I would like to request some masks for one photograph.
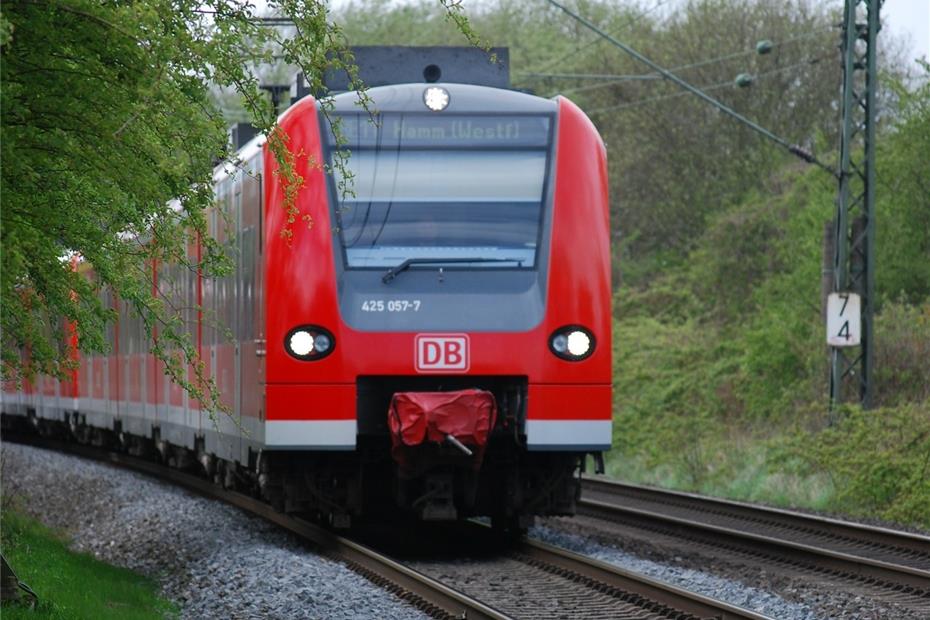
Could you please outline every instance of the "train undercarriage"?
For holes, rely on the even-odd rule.
[[[381,514],[386,510],[393,510],[424,520],[452,520],[474,516],[488,516],[501,527],[526,529],[536,515],[573,515],[580,490],[578,475],[584,455],[568,453],[518,453],[502,442],[491,442],[480,472],[476,472],[469,466],[452,462],[454,458],[438,459],[429,469],[411,477],[402,475],[387,456],[389,445],[361,445],[357,453],[340,455],[304,453],[263,453],[259,469],[259,485],[264,498],[285,512],[314,513],[340,527],[348,526],[355,518]]]
[[[549,452],[525,452],[516,442],[518,436],[498,430],[491,436],[479,470],[452,445],[426,445],[420,467],[406,473],[390,458],[391,444],[386,436],[360,436],[357,450],[350,452],[249,451],[249,464],[232,462],[205,451],[203,438],[197,438],[193,449],[162,441],[157,426],[148,437],[123,432],[117,420],[112,429],[89,425],[79,412],[61,411],[61,418],[38,417],[32,409],[24,415],[2,415],[3,433],[36,433],[40,436],[122,452],[202,475],[222,486],[261,498],[280,511],[300,514],[342,529],[369,518],[381,518],[389,514],[413,519],[444,521],[477,516],[490,516],[493,526],[518,533],[531,525],[536,515],[573,515],[580,492],[580,474],[586,460],[583,453]]]

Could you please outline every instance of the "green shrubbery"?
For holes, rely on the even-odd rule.
[[[876,400],[879,405],[895,406],[910,403],[930,403],[930,301],[919,304],[909,304],[902,302],[886,304],[876,322],[877,342],[875,361]]]
[[[827,411],[828,360],[821,315],[820,287],[823,223],[832,216],[835,185],[823,174],[787,167],[742,202],[713,219],[685,260],[669,261],[661,276],[617,292],[615,308],[615,448],[610,458],[611,473],[622,477],[750,499],[836,510],[930,525],[930,170],[930,85],[912,92],[898,89],[900,110],[896,126],[885,130],[879,147],[874,410],[845,409],[834,426]]]
[[[930,401],[864,411],[858,408],[845,409],[838,424],[812,434],[802,430],[782,444],[780,454],[802,464],[797,471],[802,474],[822,473],[831,480],[832,492],[830,507],[848,513],[922,525],[930,528]]]

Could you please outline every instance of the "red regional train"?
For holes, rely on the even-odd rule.
[[[355,93],[336,95],[332,117],[339,119],[346,142],[338,145],[317,101],[308,96],[291,105],[279,119],[303,180],[296,207],[310,218],[295,222],[291,239],[281,234],[288,216],[274,158],[259,135],[240,148],[241,168],[215,170],[217,208],[210,217],[210,233],[230,247],[236,268],[227,278],[207,279],[179,266],[158,265],[152,285],[184,310],[190,334],[232,414],[213,417],[169,379],[150,350],[141,321],[115,300],[120,320],[109,327],[110,355],[80,357],[79,368],[67,382],[43,377],[3,392],[4,419],[48,430],[54,422],[85,442],[120,442],[128,451],[156,451],[173,466],[201,468],[224,484],[249,487],[283,510],[313,513],[343,527],[356,518],[395,507],[426,520],[486,515],[509,528],[526,527],[535,515],[573,514],[586,454],[598,456],[611,445],[611,301],[607,173],[604,143],[590,120],[567,98],[546,99],[507,89],[447,82],[398,84],[369,89],[377,124],[357,106]],[[326,172],[319,162],[332,162],[337,148],[351,151],[344,171]],[[346,169],[352,174],[353,196],[336,190]],[[214,313],[223,330],[202,317]]]

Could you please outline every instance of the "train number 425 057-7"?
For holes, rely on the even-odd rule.
[[[371,300],[364,300],[361,307],[362,311],[369,312],[405,312],[409,311],[416,312],[420,309],[421,301],[417,299],[409,300],[404,299],[398,300],[369,299]]]

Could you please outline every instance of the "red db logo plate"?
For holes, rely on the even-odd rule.
[[[469,355],[469,340],[467,334],[420,334],[415,337],[415,365],[416,371],[421,373],[438,372],[467,372],[470,364]]]

